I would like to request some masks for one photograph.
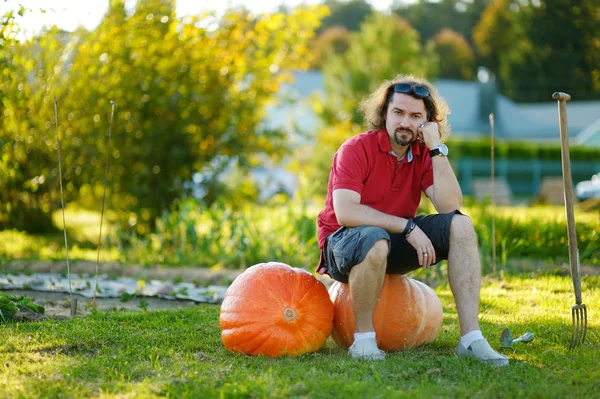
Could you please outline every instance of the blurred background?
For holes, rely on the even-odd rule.
[[[0,0],[0,259],[64,259],[57,134],[60,141],[66,220],[72,258],[95,260],[104,183],[106,178],[106,209],[101,260],[133,264],[189,265],[215,268],[244,268],[255,263],[276,260],[313,271],[318,259],[315,216],[323,207],[332,156],[342,142],[366,129],[356,108],[361,98],[398,73],[416,74],[432,80],[451,107],[450,158],[466,198],[465,209],[475,220],[485,267],[490,268],[491,246],[495,244],[501,268],[556,267],[568,259],[562,183],[557,106],[551,97],[554,91],[569,92],[568,115],[573,179],[577,186],[578,237],[582,263],[600,266],[600,183],[596,173],[600,172],[600,7],[596,0],[421,0],[230,1],[136,0],[44,1]],[[494,201],[499,207],[490,207],[492,180],[490,112],[494,114]],[[117,104],[111,130],[111,99]],[[490,229],[492,216],[497,226],[494,241]],[[420,211],[433,212],[427,200]]]

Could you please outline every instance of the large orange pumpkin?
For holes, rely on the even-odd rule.
[[[333,329],[333,306],[325,286],[307,271],[281,263],[271,262],[258,264],[249,268],[237,277],[227,290],[220,312],[220,326],[222,330],[222,342],[228,350],[247,354],[274,357],[285,355],[295,356],[320,349]]]
[[[392,274],[386,274],[383,286],[380,292],[374,312],[374,325],[379,348],[386,351],[394,351],[416,347],[435,340],[442,326],[443,312],[441,302],[433,290],[425,284],[402,275]],[[349,286],[336,281],[329,289],[330,298],[334,304],[334,326],[332,337],[337,344],[348,349],[353,342],[355,323]]]

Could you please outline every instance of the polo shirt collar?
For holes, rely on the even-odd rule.
[[[378,136],[378,143],[381,151],[393,154],[395,156],[397,156],[393,150],[389,141],[389,137],[387,129],[385,127],[379,131]],[[420,147],[419,143],[415,140],[408,149],[406,160],[411,163],[414,155],[420,156]]]

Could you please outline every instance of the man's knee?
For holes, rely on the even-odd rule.
[[[385,239],[381,239],[376,242],[367,254],[366,259],[370,262],[377,264],[385,265],[388,256],[389,250],[389,242]]]
[[[451,224],[450,231],[451,238],[462,237],[460,238],[466,239],[477,240],[477,238],[473,224],[471,218],[467,216],[459,214],[453,216]]]

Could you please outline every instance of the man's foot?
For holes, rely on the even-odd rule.
[[[489,364],[496,366],[506,366],[510,363],[507,357],[497,352],[491,347],[486,339],[480,339],[475,341],[466,349],[459,340],[458,344],[455,351],[455,355],[458,357],[474,357],[483,362]]]
[[[385,360],[385,352],[379,349],[375,338],[366,338],[355,341],[349,349],[349,354],[354,358],[360,358],[372,360]]]

